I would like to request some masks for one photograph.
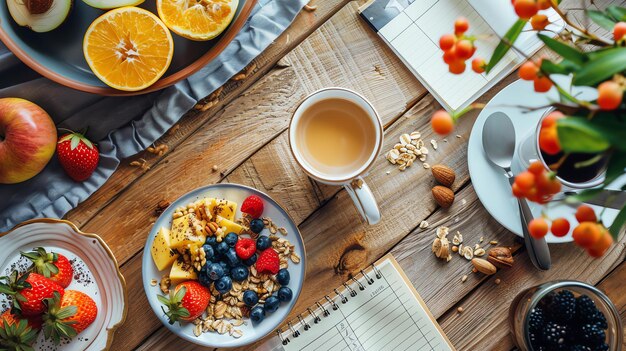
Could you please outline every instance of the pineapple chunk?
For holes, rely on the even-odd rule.
[[[216,217],[216,223],[221,227],[226,227],[225,234],[232,232],[233,232],[239,235],[239,234],[243,232],[244,228],[240,225],[228,219],[219,216]]]
[[[238,204],[234,202],[222,199],[215,199],[211,198],[212,201],[210,207],[213,218],[220,216],[231,221],[235,220],[234,219]]]
[[[188,280],[197,280],[197,274],[191,265],[187,264],[186,265],[182,259],[177,259],[172,266],[169,276],[172,284],[175,285]]]
[[[166,227],[161,227],[153,242],[151,249],[152,258],[159,271],[163,270],[171,265],[174,261],[179,255],[174,251],[170,247],[170,232]]]
[[[170,234],[170,248],[175,249],[184,249],[189,245],[194,246],[192,245],[200,246],[205,243],[206,237],[201,221],[197,219],[196,215],[193,212],[173,220],[171,233]]]

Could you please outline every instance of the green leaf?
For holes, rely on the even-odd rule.
[[[160,302],[165,305],[169,305],[170,304],[170,300],[166,297],[162,295],[158,294],[157,293],[157,298],[159,301]]]
[[[558,63],[553,62],[547,59],[543,59],[541,65],[541,70],[546,73],[551,74],[560,74],[567,75],[574,72],[579,70],[580,66],[571,61],[565,59]]]
[[[578,86],[593,86],[601,82],[626,69],[626,48],[613,48],[615,49],[606,50],[603,54],[590,57],[590,60],[584,64],[580,70],[574,74],[572,84]]]
[[[518,19],[509,29],[496,47],[486,68],[486,72],[489,73],[497,64],[504,56],[510,49],[511,46],[519,36],[523,29],[527,21],[520,19]]]
[[[626,20],[626,8],[621,7],[613,5],[614,6],[609,6],[607,9],[608,14],[610,14],[617,21],[622,21]]]
[[[574,195],[567,196],[565,200],[566,203],[573,204],[577,204],[594,198],[605,189],[599,188],[593,188],[591,189],[585,189]]]
[[[620,211],[610,227],[609,230],[615,241],[617,241],[620,231],[626,222],[626,207],[625,207],[620,210]]]
[[[583,118],[571,117],[559,119],[557,122],[557,130],[560,144],[563,151],[568,152],[595,153],[607,150],[610,146],[609,141],[595,128],[593,124]]]
[[[604,185],[607,185],[611,183],[620,176],[626,172],[626,152],[622,152],[616,151],[610,157],[607,167],[606,174],[604,182]]]
[[[569,60],[575,63],[580,64],[587,60],[586,55],[577,49],[567,44],[555,39],[548,36],[542,34],[538,34],[539,39],[543,41],[546,45],[548,47],[558,54],[564,58]]]
[[[626,152],[626,143],[623,141],[626,140],[626,121],[618,119],[616,115],[612,112],[598,112],[592,121],[587,122],[590,124],[599,132],[611,143],[612,147],[623,152]]]
[[[609,31],[612,31],[614,26],[616,22],[610,17],[603,13],[603,12],[595,10],[586,10],[586,14],[590,19],[601,27]]]

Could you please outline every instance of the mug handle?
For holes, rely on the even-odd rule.
[[[371,225],[377,224],[381,220],[381,215],[377,203],[371,190],[361,177],[357,177],[349,183],[344,185],[344,186],[354,203],[357,209],[366,222]]]

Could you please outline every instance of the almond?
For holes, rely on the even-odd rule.
[[[455,178],[455,172],[450,168],[444,165],[438,165],[431,166],[431,171],[433,175],[437,182],[446,187],[451,187],[454,182]]]
[[[488,275],[492,275],[496,273],[497,269],[493,264],[488,261],[484,259],[476,258],[472,258],[471,262],[476,270],[484,274]]]
[[[442,186],[436,186],[432,188],[432,195],[435,200],[441,207],[446,208],[450,207],[454,201],[454,196],[455,198],[454,192],[450,189],[446,187]]]

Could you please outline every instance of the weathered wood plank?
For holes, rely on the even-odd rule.
[[[207,128],[213,128],[219,125],[219,119],[215,118],[223,108],[238,97],[273,68],[280,59],[331,17],[349,1],[347,0],[325,0],[323,5],[313,12],[303,11],[298,15],[290,27],[280,36],[260,55],[254,59],[253,64],[256,68],[243,80],[226,82],[217,104],[205,112],[191,111],[182,117],[175,130],[173,129],[157,141],[157,145],[165,144],[169,146],[170,152],[186,140],[195,131],[202,127]],[[144,174],[139,168],[128,165],[131,160],[127,160],[122,162],[117,170],[103,186],[75,209],[68,213],[65,217],[80,227],[123,192],[134,182]],[[132,159],[143,158],[147,160],[147,165],[154,168],[157,163],[167,159],[167,154],[160,157],[147,152],[143,152]]]

